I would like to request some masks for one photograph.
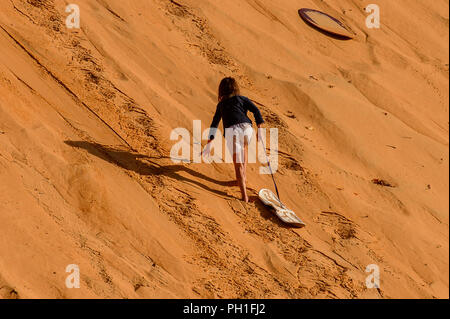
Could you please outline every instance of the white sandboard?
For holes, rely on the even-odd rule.
[[[289,224],[296,227],[302,228],[307,225],[298,217],[296,215],[293,211],[289,209],[281,203],[278,198],[271,190],[267,189],[262,189],[259,193],[259,197],[262,202],[266,205],[272,207],[275,211],[275,212],[279,219],[283,221],[284,223]]]

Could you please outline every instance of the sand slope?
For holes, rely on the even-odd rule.
[[[382,28],[367,30],[363,1],[308,1],[230,0],[225,2],[184,0],[123,1],[79,0],[82,23],[80,31],[65,28],[65,0],[3,0],[0,19],[0,298],[449,298],[449,224],[448,1],[380,0]],[[277,176],[284,201],[309,225],[303,231],[285,227],[257,201],[245,206],[238,199],[240,190],[232,184],[234,171],[229,164],[174,164],[170,159],[170,132],[177,127],[192,128],[192,120],[203,120],[205,130],[215,111],[217,82],[227,74],[238,78],[245,94],[259,103],[269,126],[280,128],[280,168]],[[356,34],[354,41],[340,41],[309,28],[297,15],[299,6],[323,10],[342,19]],[[271,177],[258,175],[258,165],[250,165],[249,184],[254,198],[258,189],[271,186]],[[377,264],[381,270],[381,289],[370,290],[365,287],[366,265]],[[81,289],[66,289],[66,268],[70,264],[80,265]],[[383,179],[395,187],[373,185],[372,179]]]

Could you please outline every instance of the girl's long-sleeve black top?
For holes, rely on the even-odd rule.
[[[243,96],[234,96],[220,102],[217,107],[211,126],[209,135],[209,139],[212,140],[215,138],[215,134],[219,125],[220,121],[223,120],[224,130],[234,125],[245,123],[253,124],[247,114],[249,111],[253,113],[256,121],[257,125],[264,123],[264,121],[260,111],[256,105],[248,98]]]

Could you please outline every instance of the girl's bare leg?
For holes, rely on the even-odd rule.
[[[238,164],[237,159],[235,154],[233,157],[236,175],[237,181],[239,185],[241,192],[242,196],[242,200],[248,204],[249,200],[247,193],[246,186],[245,167],[245,163],[239,163]]]
[[[249,142],[245,141],[244,156],[244,175],[245,187],[247,183],[247,174],[248,158],[248,143]]]

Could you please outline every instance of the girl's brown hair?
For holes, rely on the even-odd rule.
[[[235,96],[240,95],[240,90],[239,86],[237,82],[234,78],[230,77],[227,77],[222,80],[219,86],[218,98],[219,102],[220,102],[228,98]]]

